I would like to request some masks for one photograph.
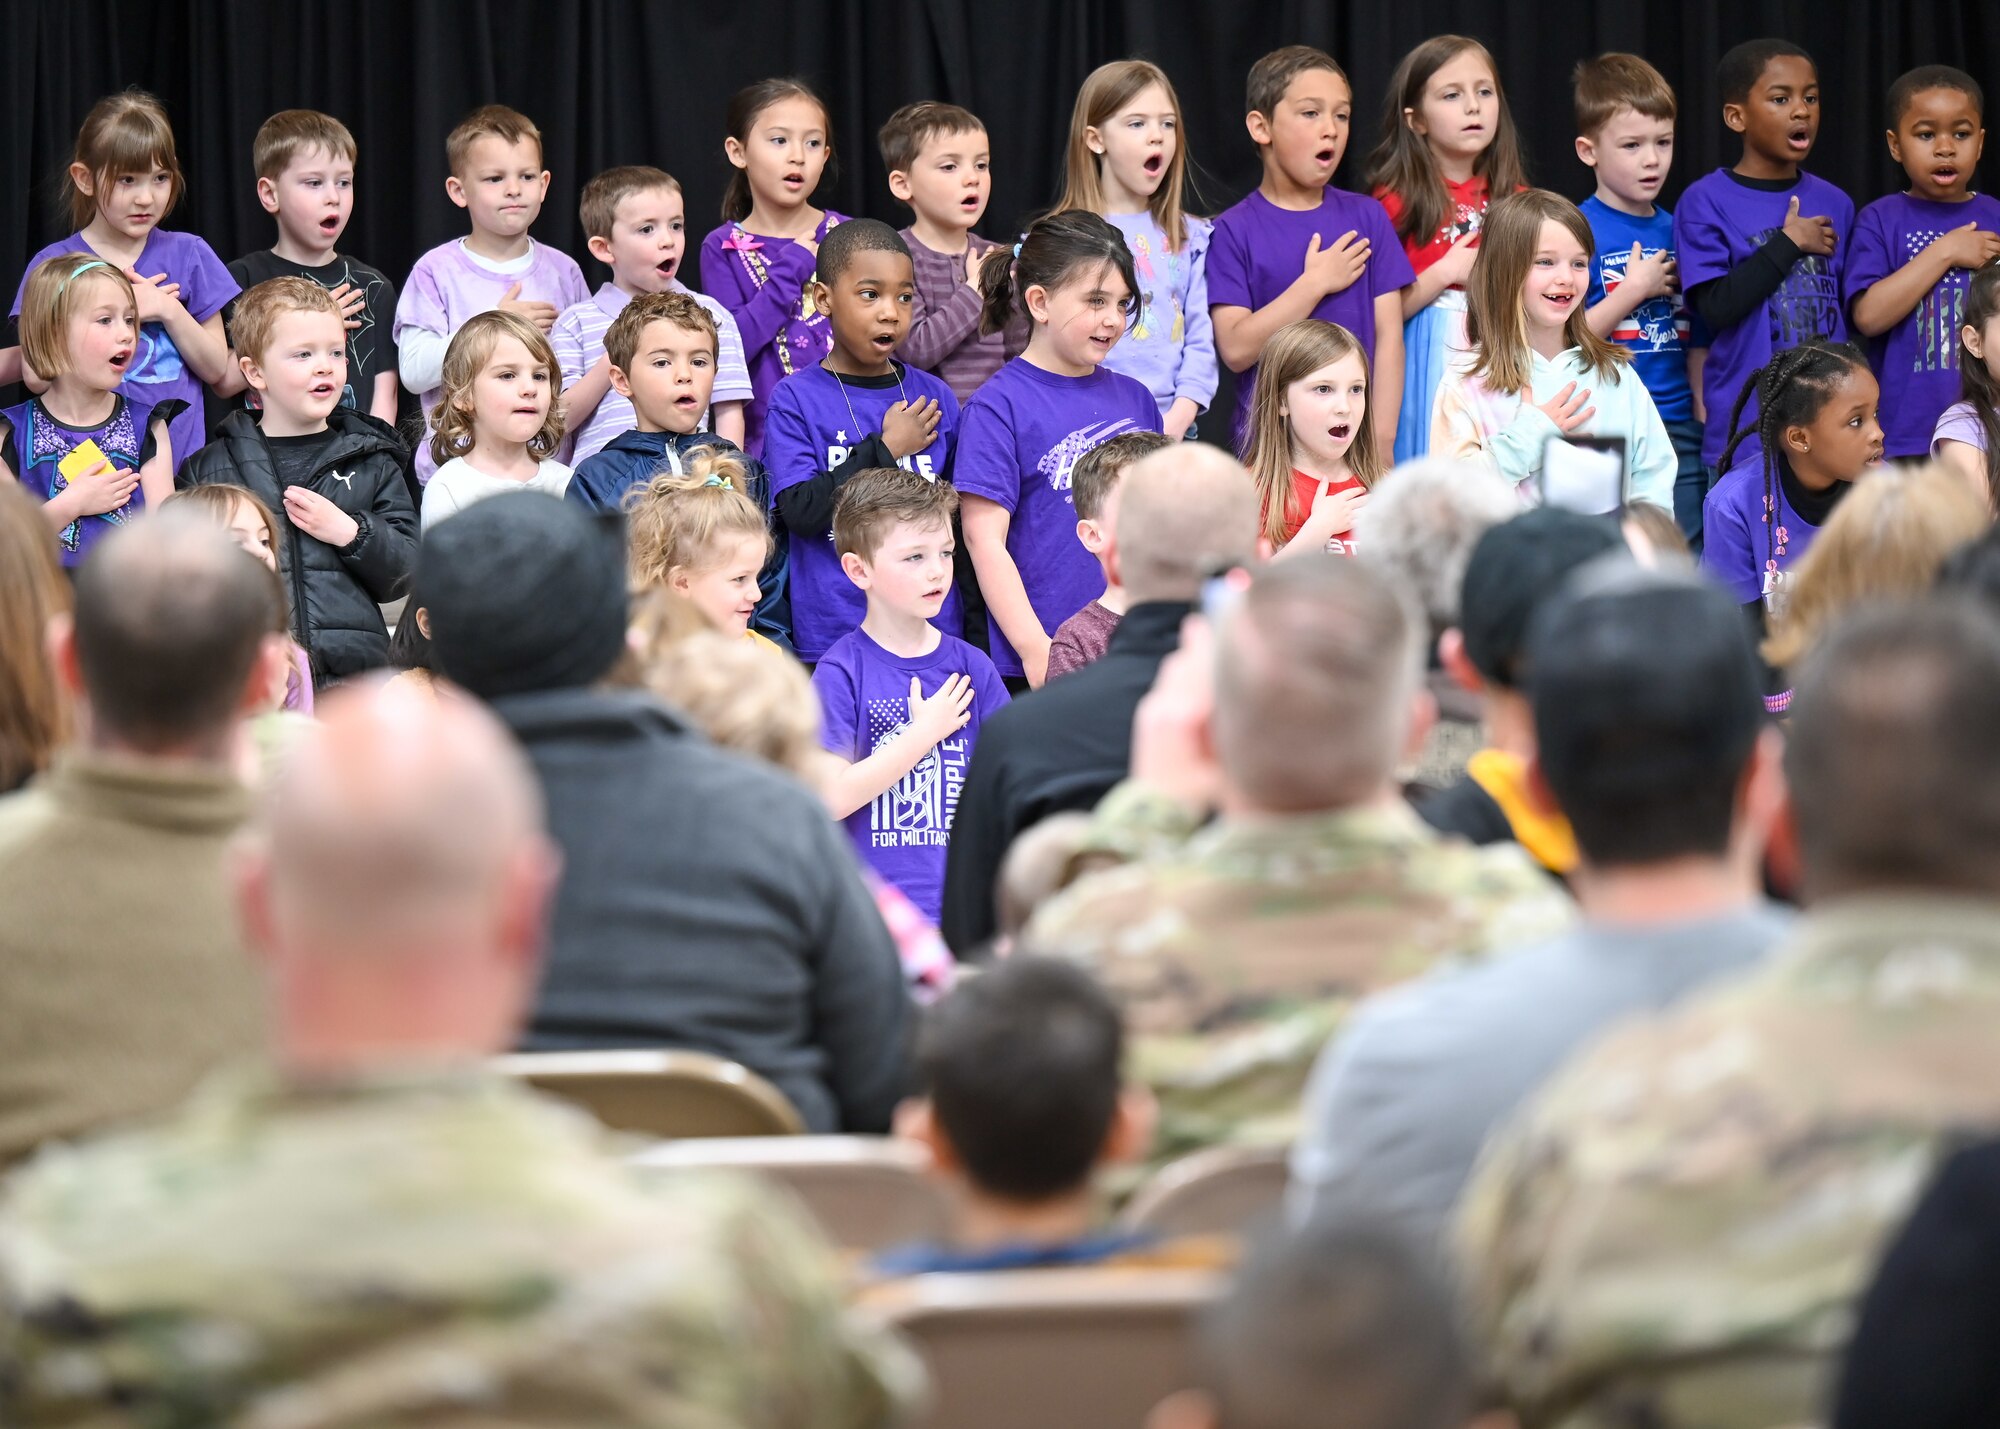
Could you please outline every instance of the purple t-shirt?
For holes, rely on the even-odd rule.
[[[1301,276],[1305,254],[1315,233],[1328,248],[1351,230],[1370,241],[1372,255],[1361,278],[1344,291],[1324,297],[1309,316],[1341,325],[1355,335],[1373,363],[1375,339],[1374,300],[1414,282],[1414,271],[1385,209],[1373,198],[1328,186],[1318,208],[1302,211],[1283,209],[1255,190],[1215,220],[1207,261],[1207,294],[1210,305],[1259,309],[1274,300]],[[1254,389],[1255,365],[1238,376],[1235,431],[1241,439]]]
[[[1972,447],[1984,455],[1988,449],[1988,441],[1985,429],[1969,400],[1953,403],[1940,414],[1933,433],[1930,454],[1938,455],[1938,444],[1947,441],[1956,441]]]
[[[92,440],[117,469],[138,469],[156,454],[158,421],[151,406],[121,393],[107,421],[86,430],[58,422],[37,397],[0,412],[0,448],[19,481],[37,502],[47,502],[69,485],[58,469],[59,463],[86,440]],[[60,562],[66,569],[78,566],[95,543],[116,527],[137,518],[145,509],[144,491],[135,485],[125,505],[113,512],[81,517],[57,533]]]
[[[892,788],[846,818],[845,825],[864,863],[911,900],[934,925],[939,920],[949,833],[979,727],[1009,700],[1006,687],[985,653],[947,633],[929,655],[911,658],[893,655],[858,627],[839,640],[818,663],[812,679],[823,709],[823,747],[851,763],[866,757],[908,723],[910,681],[915,677],[924,696],[931,696],[954,674],[969,675],[975,688],[967,726],[943,740]]]
[[[1764,505],[1765,491],[1761,457],[1740,463],[1717,482],[1704,499],[1702,569],[1728,589],[1741,605],[1754,603],[1762,597],[1766,568],[1782,572],[1791,569],[1809,548],[1819,529],[1798,512],[1787,496],[1783,479],[1773,476],[1774,525],[1767,527]]]
[[[167,423],[172,459],[176,467],[205,443],[203,382],[189,368],[163,324],[152,321],[141,326],[137,348],[128,364],[120,390],[147,409],[173,399],[187,404]],[[207,242],[194,234],[155,228],[150,232],[134,269],[145,277],[165,272],[165,281],[180,284],[179,300],[197,322],[203,323],[223,310],[242,290]],[[94,253],[80,232],[40,250],[30,261],[10,313],[17,319],[28,275],[44,260],[67,253]]]
[[[836,377],[816,361],[779,384],[768,406],[763,460],[769,473],[772,498],[840,462],[855,445],[881,432],[886,411],[898,401],[936,400],[940,408],[939,426],[931,447],[901,459],[897,464],[935,482],[945,474],[960,418],[957,401],[941,377],[897,363],[898,372],[882,378]],[[789,532],[789,574],[794,646],[801,660],[811,664],[841,638],[858,627],[865,613],[865,598],[844,572],[830,530],[813,538]],[[948,594],[934,624],[955,637],[962,629],[961,603],[956,588]]]
[[[1072,466],[1084,452],[1128,430],[1161,430],[1160,413],[1151,393],[1134,379],[1101,369],[1083,378],[1048,373],[1023,357],[1011,360],[966,404],[951,476],[961,494],[987,498],[1012,513],[1007,546],[1042,629],[1052,633],[1102,591],[1104,578],[1099,563],[1078,538],[1071,489]],[[994,620],[989,623],[993,660],[1003,675],[1022,676],[1023,663]]]
[[[1936,420],[1960,395],[1958,330],[1972,271],[1954,266],[1927,292],[1912,311],[1869,345],[1869,357],[1881,383],[1880,413],[1887,459],[1920,458],[1929,452]],[[2000,232],[2000,199],[1978,194],[1963,203],[1938,203],[1894,193],[1866,206],[1857,218],[1845,262],[1844,295],[1849,307],[1874,284],[1893,274],[1945,233],[1976,221],[1982,229]]]
[[[1843,191],[1803,171],[1794,185],[1779,191],[1750,187],[1725,168],[1697,179],[1684,193],[1673,220],[1680,278],[1685,292],[1727,275],[1749,259],[1784,224],[1790,200],[1796,194],[1802,215],[1830,217],[1838,240],[1832,256],[1801,255],[1776,291],[1745,319],[1714,334],[1702,376],[1706,414],[1702,456],[1707,465],[1717,467],[1728,440],[1731,411],[1749,376],[1776,354],[1814,336],[1839,341],[1847,336],[1840,293],[1846,253],[1854,226],[1854,207]],[[1755,397],[1744,408],[1742,422],[1754,422]],[[1753,435],[1740,450],[1748,453],[1758,446]]]
[[[467,251],[462,240],[454,239],[429,250],[417,260],[398,300],[392,337],[400,345],[405,331],[413,328],[450,337],[473,315],[497,308],[510,286],[520,283],[519,300],[549,302],[560,313],[590,296],[578,264],[566,254],[538,241],[533,243],[531,264],[519,273],[503,272],[479,262]],[[425,417],[425,433],[417,448],[415,466],[420,479],[427,482],[437,465],[430,452],[431,414],[443,391],[439,386],[419,394]],[[551,378],[560,387],[560,372]]]
[[[761,457],[766,407],[777,386],[786,377],[815,365],[832,349],[829,317],[815,307],[806,289],[816,270],[816,254],[792,239],[753,234],[737,223],[725,223],[709,233],[701,245],[700,272],[703,290],[723,304],[736,320],[748,364],[753,394],[745,408],[745,451]],[[816,244],[846,216],[826,210],[813,235]]]

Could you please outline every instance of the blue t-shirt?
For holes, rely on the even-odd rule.
[[[952,675],[969,675],[975,688],[967,726],[944,739],[895,785],[843,821],[860,857],[885,881],[897,887],[934,925],[939,920],[949,834],[979,728],[1010,699],[1001,677],[986,654],[956,636],[943,634],[933,652],[919,657],[895,656],[858,627],[837,641],[818,662],[812,678],[823,711],[822,742],[826,749],[851,763],[868,756],[908,724],[911,679],[917,678],[922,695],[931,697]]]
[[[1072,466],[1086,451],[1128,430],[1161,430],[1160,410],[1146,387],[1130,377],[1101,368],[1081,378],[1047,372],[1021,357],[1010,360],[967,403],[951,473],[960,493],[989,499],[1012,514],[1006,545],[1042,629],[1050,635],[1105,588],[1102,568],[1078,537],[1071,488]],[[993,662],[1005,676],[1023,675],[1023,662],[995,621],[989,623]]]
[[[1686,350],[1707,345],[1705,330],[1697,334],[1695,317],[1680,290],[1645,300],[1608,335],[1632,354],[1632,364],[1665,423],[1692,419],[1694,408],[1686,367]],[[1675,253],[1673,216],[1666,208],[1657,206],[1653,215],[1643,219],[1613,208],[1593,194],[1579,205],[1592,230],[1596,249],[1586,306],[1594,306],[1623,282],[1634,243],[1641,245],[1643,257]]]
[[[1880,411],[1887,460],[1928,456],[1938,418],[1960,397],[1959,337],[1964,299],[1973,272],[1954,266],[1927,292],[1912,311],[1867,346],[1881,386]],[[2000,232],[2000,201],[1989,195],[1973,195],[1964,203],[1946,204],[1893,193],[1865,207],[1857,218],[1846,260],[1844,295],[1849,308],[1866,290],[1898,271],[1944,233],[1976,222],[1983,229]]]
[[[888,409],[899,401],[937,400],[940,408],[939,424],[930,447],[899,459],[898,465],[934,481],[945,475],[961,421],[957,400],[941,377],[897,363],[891,375],[878,378],[836,376],[815,361],[781,381],[771,395],[765,419],[763,460],[770,475],[772,497],[831,468],[866,438],[880,435]],[[858,627],[865,613],[865,598],[842,570],[830,528],[816,536],[789,533],[793,639],[800,659],[814,663],[839,639]],[[954,588],[933,623],[951,635],[962,628],[961,600]]]

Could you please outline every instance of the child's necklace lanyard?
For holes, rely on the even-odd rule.
[[[834,378],[840,390],[854,428],[854,444],[858,445],[864,434],[847,392],[847,385],[840,374],[829,369],[824,369]],[[901,370],[892,362],[892,372],[896,377],[899,396],[906,410],[908,406],[907,394],[904,388]]]

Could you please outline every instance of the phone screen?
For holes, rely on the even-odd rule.
[[[1250,584],[1250,571],[1239,565],[1228,565],[1214,570],[1204,579],[1201,600],[1202,613],[1212,623],[1217,622],[1233,608]]]
[[[1626,481],[1626,444],[1622,438],[1576,438],[1550,437],[1545,445],[1541,474],[1542,504],[1595,515],[1616,512],[1624,502]]]

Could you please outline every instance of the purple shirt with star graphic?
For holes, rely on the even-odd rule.
[[[1887,459],[1922,458],[1929,453],[1938,417],[1960,397],[1959,328],[1972,270],[1953,266],[1924,294],[1914,309],[1883,334],[1869,341],[1869,355],[1881,386],[1879,409]],[[1868,289],[1898,271],[1945,233],[1976,222],[1981,229],[2000,232],[2000,200],[1979,194],[1962,203],[1939,203],[1894,193],[1867,206],[1857,218],[1847,255],[1844,294],[1849,307]]]
[[[901,459],[897,464],[935,482],[946,471],[959,419],[958,403],[941,377],[899,364],[886,378],[838,377],[816,362],[780,383],[767,408],[764,455],[772,498],[843,461],[854,446],[882,431],[888,408],[901,401],[936,400],[940,410],[939,424],[930,447]],[[865,598],[844,571],[830,529],[813,536],[781,530],[789,543],[794,648],[802,661],[814,663],[840,638],[858,627],[866,611]],[[932,623],[949,635],[961,633],[961,601],[954,587]]]
[[[944,634],[933,652],[917,657],[896,656],[858,628],[836,642],[814,669],[813,682],[823,710],[822,744],[827,750],[852,763],[869,756],[908,723],[911,680],[917,679],[922,696],[932,696],[952,675],[969,675],[975,690],[966,726],[941,741],[896,784],[843,821],[863,862],[903,893],[935,925],[940,915],[948,837],[979,729],[1009,698],[1000,676],[987,656],[963,640]]]

